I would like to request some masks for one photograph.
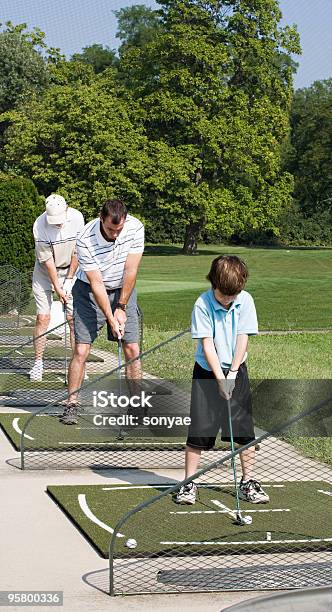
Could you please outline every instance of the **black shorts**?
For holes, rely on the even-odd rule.
[[[187,441],[187,446],[204,450],[208,450],[214,447],[217,435],[221,428],[221,440],[230,442],[230,434],[228,410],[228,402],[220,394],[217,382],[212,371],[204,369],[196,362],[194,367],[192,384],[190,413],[191,421]],[[234,390],[230,402],[233,436],[234,442],[244,446],[255,439],[254,425],[253,423],[251,394],[246,364],[242,363],[239,369]],[[228,370],[224,370],[225,375]]]

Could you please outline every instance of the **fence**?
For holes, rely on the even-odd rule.
[[[22,274],[17,269],[10,265],[0,266],[0,328],[14,328],[19,326],[19,318],[21,307]]]
[[[322,434],[331,418],[332,394],[326,396],[327,387],[320,395],[325,398],[315,405],[276,425],[249,444],[199,470],[194,476],[172,486],[166,485],[147,487],[105,488],[104,498],[113,532],[109,546],[110,582],[109,595],[127,594],[211,591],[271,590],[326,586],[332,584],[332,543],[331,520],[332,466],[312,459],[298,451],[296,440],[310,440],[310,435]],[[239,474],[240,468],[240,454],[258,444],[262,445],[254,466],[254,475],[270,498],[269,504],[257,504],[241,501],[241,508],[246,516],[252,517],[252,524],[237,525],[232,460],[236,461]],[[199,496],[194,506],[185,506],[174,503],[176,494],[181,485],[188,483],[193,478],[197,484]],[[116,508],[125,494],[130,510],[116,519]],[[142,501],[138,504],[133,502],[139,495]],[[259,392],[266,396],[263,383]]]
[[[96,356],[103,360],[103,364],[93,362],[87,367],[89,378],[79,390],[78,423],[73,427],[66,426],[59,420],[64,410],[62,403],[69,396],[63,387],[57,390],[44,388],[21,393],[22,402],[30,404],[33,413],[19,419],[22,425],[20,439],[21,469],[66,468],[85,467],[96,468],[136,468],[183,467],[187,427],[180,425],[176,427],[154,426],[153,419],[162,415],[174,421],[178,417],[183,421],[190,413],[190,392],[193,344],[189,336],[189,332],[185,331],[173,336],[141,353],[139,358],[120,365],[117,354],[92,349],[92,357]],[[129,402],[134,397],[143,395],[154,403],[150,415],[131,408]],[[139,380],[126,379],[123,372],[131,365],[141,368],[142,376]],[[203,461],[210,461],[211,454],[222,453],[225,445],[219,444],[214,450],[204,453]],[[122,396],[127,406],[111,405],[105,398]],[[13,401],[20,402],[20,393],[16,391]]]

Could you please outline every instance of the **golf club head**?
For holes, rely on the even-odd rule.
[[[245,525],[245,521],[244,521],[242,516],[240,512],[238,512],[237,511],[236,516],[234,523],[239,526],[241,526]]]
[[[237,512],[236,515],[235,524],[239,526],[247,525],[252,524],[252,517],[250,516],[242,516],[241,512]]]

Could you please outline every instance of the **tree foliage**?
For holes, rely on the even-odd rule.
[[[185,252],[194,252],[198,238],[202,233],[227,237],[260,229],[277,233],[277,225],[281,212],[289,207],[293,185],[292,175],[281,168],[281,150],[288,137],[293,65],[290,55],[300,51],[297,31],[293,28],[280,26],[281,14],[276,0],[163,0],[159,12],[138,5],[115,12],[119,22],[118,36],[121,40],[119,68],[104,67],[96,61],[104,49],[100,44],[87,47],[69,62],[59,58],[49,68],[50,84],[41,95],[32,92],[24,104],[2,115],[2,120],[10,122],[2,158],[9,170],[32,178],[42,194],[60,189],[70,203],[81,208],[87,219],[93,217],[106,194],[123,197],[146,222],[149,238],[164,225],[172,236],[179,236],[185,230]],[[112,51],[106,47],[110,61]]]
[[[297,33],[293,28],[279,28],[281,16],[276,0],[163,0],[159,33],[142,47],[130,47],[122,57],[121,67],[133,96],[140,101],[145,114],[144,123],[150,143],[159,151],[161,174],[157,184],[151,185],[150,203],[152,216],[158,208],[166,211],[187,227],[186,251],[193,251],[202,228],[215,229],[222,226],[226,235],[247,227],[274,227],[281,209],[291,203],[292,177],[281,171],[280,146],[289,133],[288,115],[292,92],[292,66],[284,60],[286,55],[300,51]]]
[[[43,212],[44,208],[43,199],[39,197],[36,189],[32,182],[28,179],[10,176],[4,174],[0,174],[0,217],[3,221],[0,225],[0,265],[10,264],[22,271],[27,271],[32,269],[34,261],[34,241],[32,231],[33,224],[37,216]]]
[[[43,98],[37,97],[31,98],[29,105],[10,114],[11,125],[7,132],[7,143],[5,147],[5,159],[11,171],[31,177],[40,192],[46,195],[54,191],[60,191],[71,205],[80,208],[87,220],[95,215],[103,199],[111,195],[124,198],[129,204],[141,202],[141,184],[144,179],[147,167],[144,151],[146,141],[139,126],[133,124],[132,117],[139,117],[132,101],[123,99],[116,89],[113,70],[108,69],[96,76],[91,67],[78,62],[67,62],[59,66],[53,77],[56,82],[45,91]]]
[[[332,79],[322,81],[317,81],[311,87],[297,90],[294,96],[291,114],[291,149],[288,162],[288,168],[295,176],[295,187],[294,194],[298,205],[305,217],[309,217],[317,213],[321,213],[328,209],[332,210]]]
[[[110,49],[108,46],[104,46],[100,44],[94,44],[89,46],[84,47],[81,53],[77,53],[72,56],[72,61],[78,61],[82,62],[91,66],[96,74],[103,72],[106,68],[111,67],[116,67],[118,64],[118,59],[115,50]]]
[[[48,48],[44,40],[45,36],[43,32],[37,28],[30,32],[25,23],[14,26],[11,22],[7,22],[5,27],[0,33],[0,113],[15,108],[27,98],[32,92],[41,93],[49,83],[49,77],[47,63],[59,59],[58,50]]]
[[[114,12],[118,22],[118,29],[116,35],[121,41],[119,52],[120,56],[132,47],[142,48],[157,36],[161,26],[159,13],[143,5],[133,5]]]

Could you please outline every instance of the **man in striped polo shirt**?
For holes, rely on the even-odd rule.
[[[69,367],[68,402],[60,421],[68,425],[77,423],[77,395],[73,392],[81,386],[86,362],[93,342],[96,338],[99,331],[107,322],[110,340],[122,339],[126,362],[139,356],[139,324],[135,285],[139,266],[144,249],[144,226],[138,219],[128,214],[125,204],[120,200],[106,200],[101,210],[100,216],[87,224],[77,241],[77,250],[79,265],[77,280],[73,289],[74,309],[75,351]],[[126,375],[128,379],[136,379],[141,377],[140,362],[138,360],[126,367]]]
[[[72,303],[71,292],[74,281],[74,277],[78,264],[76,253],[76,240],[78,235],[84,227],[84,219],[82,213],[75,209],[68,207],[64,198],[57,194],[52,194],[45,200],[46,210],[35,221],[33,228],[36,258],[33,275],[33,283],[32,287],[37,309],[37,314],[34,337],[38,337],[47,331],[50,321],[50,315],[53,293],[55,292],[67,310],[67,318],[70,325],[72,348],[74,344],[74,336],[72,328]],[[34,365],[29,373],[31,381],[41,381],[43,374],[43,356],[45,348],[46,336],[34,342],[35,360]]]

